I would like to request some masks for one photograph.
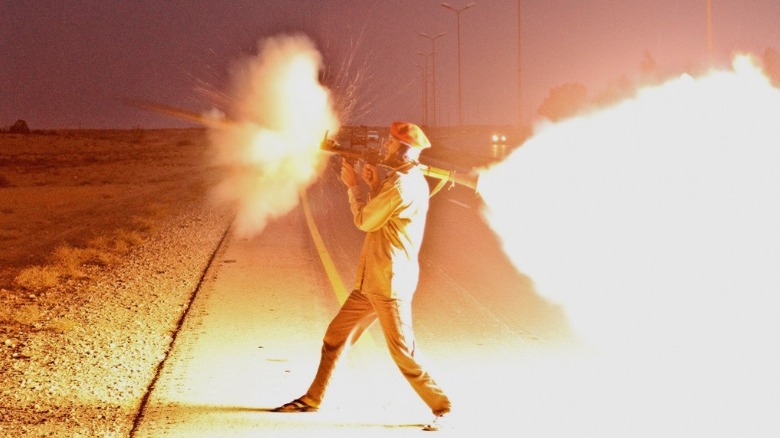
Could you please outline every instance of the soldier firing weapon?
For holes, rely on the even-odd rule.
[[[421,169],[424,175],[440,180],[431,192],[431,197],[448,184],[450,188],[454,187],[456,184],[464,186],[477,191],[478,179],[478,175],[472,174],[460,174],[454,170],[449,170],[417,162],[417,167]],[[381,166],[380,161],[381,158],[378,150],[369,148],[361,150],[357,150],[344,147],[332,139],[328,138],[328,133],[327,131],[320,145],[320,149],[340,155],[352,164],[362,160],[367,163],[376,166]]]
[[[168,116],[201,124],[207,127],[222,129],[236,128],[237,122],[229,119],[209,117],[201,114],[169,106],[142,100],[133,100],[127,99],[126,103],[141,109],[152,111]],[[447,185],[451,188],[458,184],[477,191],[478,175],[472,174],[461,174],[453,170],[449,170],[418,162],[417,165],[425,175],[440,180],[431,192],[431,197]],[[320,146],[320,150],[338,154],[354,164],[360,160],[379,167],[380,158],[378,150],[368,148],[361,151],[343,147],[334,140],[329,138],[327,130]]]

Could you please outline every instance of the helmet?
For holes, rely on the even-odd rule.
[[[412,123],[396,121],[391,124],[390,135],[396,138],[403,144],[415,149],[422,150],[431,147],[431,143],[430,142],[420,127]]]

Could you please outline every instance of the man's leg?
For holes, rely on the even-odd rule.
[[[337,363],[342,354],[357,341],[361,334],[376,320],[376,314],[372,305],[365,295],[358,291],[353,291],[344,303],[338,313],[330,323],[324,336],[320,363],[316,375],[307,392],[300,400],[311,406],[318,407],[321,403],[328,384]]]
[[[451,406],[450,400],[423,367],[414,358],[415,343],[412,323],[411,302],[374,295],[367,295],[374,306],[386,340],[391,356],[404,376],[422,399],[431,409],[435,416],[449,413]]]

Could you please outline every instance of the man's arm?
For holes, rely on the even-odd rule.
[[[364,179],[371,189],[372,195],[370,200],[366,201],[364,195],[360,189],[358,180],[357,173],[352,165],[345,161],[342,166],[341,177],[342,182],[348,187],[349,200],[354,222],[358,229],[368,232],[380,229],[390,218],[400,202],[400,194],[393,188],[381,192],[382,185],[376,168],[370,165],[364,165],[362,175]]]

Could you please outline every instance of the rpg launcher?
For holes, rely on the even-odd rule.
[[[456,185],[461,185],[477,191],[478,181],[478,175],[473,173],[469,174],[461,174],[454,170],[449,170],[417,162],[417,166],[425,175],[439,180],[438,184],[431,192],[431,197],[448,184],[450,189]],[[328,152],[339,154],[351,164],[355,165],[359,160],[375,166],[380,166],[381,158],[377,149],[371,148],[367,148],[359,150],[343,147],[333,139],[329,139],[326,132],[325,136],[320,145],[321,149]]]
[[[332,139],[327,138],[327,131],[320,145],[320,148],[325,151],[341,155],[345,160],[354,166],[359,161],[363,161],[374,166],[379,166],[380,164],[381,158],[377,149],[371,148],[367,148],[360,150],[342,147],[339,143]]]

